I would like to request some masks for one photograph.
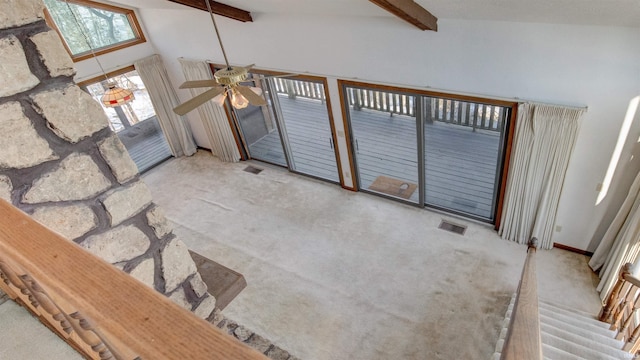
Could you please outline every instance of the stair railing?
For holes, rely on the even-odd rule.
[[[501,354],[501,360],[514,360],[518,359],[539,360],[543,359],[538,303],[536,268],[535,255],[538,243],[538,239],[532,238],[529,243],[527,254],[521,278],[511,316],[511,320]]]
[[[599,320],[611,324],[610,329],[617,332],[616,339],[624,341],[623,350],[635,354],[640,350],[640,323],[638,320],[640,304],[640,280],[632,275],[632,263],[627,263],[621,268],[618,279],[599,315]]]
[[[247,347],[150,288],[38,223],[0,198],[0,278],[0,288],[14,300],[28,309],[48,327],[87,358],[100,359],[235,359],[251,360],[266,359],[263,355]]]

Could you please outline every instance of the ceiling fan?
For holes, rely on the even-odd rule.
[[[174,112],[179,115],[183,115],[191,111],[210,100],[212,100],[220,106],[223,106],[226,97],[229,96],[233,107],[237,109],[245,108],[250,104],[256,106],[268,105],[262,96],[262,91],[260,88],[241,85],[242,82],[258,80],[256,79],[248,79],[248,72],[254,65],[249,65],[245,67],[230,67],[224,47],[222,43],[209,0],[205,0],[225,61],[226,68],[219,70],[214,73],[214,79],[189,81],[184,82],[179,88],[181,89],[210,87],[210,89],[198,95],[174,108]]]

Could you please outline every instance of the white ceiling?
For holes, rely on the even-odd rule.
[[[588,25],[640,27],[640,0],[414,0],[440,19],[486,20]],[[223,3],[249,11],[256,16],[262,13],[343,15],[354,16],[393,16],[367,0],[217,0]],[[165,0],[110,0],[114,2],[138,8],[180,8],[180,6]]]

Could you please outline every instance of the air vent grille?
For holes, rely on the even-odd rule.
[[[465,235],[464,234],[467,228],[466,226],[459,225],[449,222],[445,220],[442,220],[438,227],[440,229],[451,232],[461,235]]]
[[[263,171],[264,170],[250,165],[243,170],[246,172],[253,173],[251,174],[256,174],[256,175]]]

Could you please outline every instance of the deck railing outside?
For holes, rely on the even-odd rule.
[[[505,120],[505,108],[501,106],[491,105],[434,97],[425,97],[424,111],[425,118],[428,123],[435,121],[469,127],[476,129],[499,131],[503,128],[502,124]],[[357,88],[348,88],[348,104],[357,110],[366,109],[387,112],[391,115],[402,115],[416,117],[415,96],[374,90]],[[276,93],[286,94],[291,98],[299,97],[326,101],[325,94],[320,83],[278,78],[274,78]]]
[[[621,268],[618,280],[611,292],[599,315],[599,320],[610,323],[610,329],[617,332],[616,339],[626,342],[622,350],[635,354],[639,352],[640,348],[640,322],[638,322],[638,310],[640,307],[640,279],[632,275],[632,263],[627,263]]]
[[[0,278],[0,288],[16,301],[32,312],[46,325],[87,358],[99,359],[267,359],[263,355],[243,345],[145,285],[46,228],[0,198]]]
[[[322,84],[313,82],[279,78],[273,78],[276,90],[277,93],[286,94],[291,98],[299,97],[319,100],[323,102],[327,100],[325,94]]]
[[[515,360],[519,359],[538,360],[543,360],[538,303],[535,257],[537,245],[537,239],[533,238],[530,242],[527,252],[527,256],[525,262],[513,309],[511,313],[511,321],[504,345],[501,355],[501,360]]]

